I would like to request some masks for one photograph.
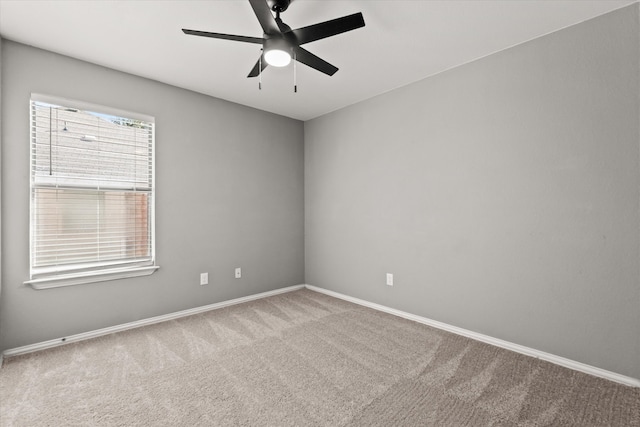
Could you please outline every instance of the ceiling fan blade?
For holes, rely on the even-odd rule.
[[[365,24],[362,13],[357,13],[350,15],[301,28],[290,31],[296,38],[297,44],[303,44],[349,31],[365,26]]]
[[[256,63],[253,68],[250,72],[247,77],[249,78],[253,77],[257,77],[263,69],[264,70],[268,65],[266,61],[265,61],[263,57],[261,57]],[[260,66],[261,64],[261,68],[260,70]]]
[[[270,35],[274,35],[281,34],[280,30],[273,15],[269,6],[265,0],[249,0],[249,1],[260,24],[265,34]]]
[[[304,49],[298,46],[294,48],[295,54],[295,58],[297,61],[328,75],[331,76],[337,72],[338,68],[320,58]]]
[[[195,30],[183,29],[182,30],[185,34],[199,36],[222,39],[245,42],[259,44],[263,44],[263,39],[261,38],[244,36],[216,33]]]

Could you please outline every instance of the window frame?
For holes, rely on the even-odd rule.
[[[29,278],[24,284],[38,290],[106,281],[150,275],[159,269],[156,258],[155,201],[156,188],[155,171],[155,138],[156,130],[154,117],[147,115],[81,101],[36,93],[32,93],[29,100],[29,125],[31,130],[34,121],[32,103],[38,102],[95,113],[135,120],[139,120],[152,124],[151,147],[151,188],[149,192],[151,199],[148,205],[148,215],[150,239],[150,260],[144,261],[137,260],[105,261],[97,261],[93,263],[84,263],[68,266],[34,268],[34,247],[35,227],[33,214],[35,207],[34,188],[41,188],[34,183],[34,156],[32,130],[29,131],[29,149],[30,153],[29,178]],[[67,187],[81,189],[81,185]],[[96,191],[109,191],[96,189]]]

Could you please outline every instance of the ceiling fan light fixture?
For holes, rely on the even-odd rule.
[[[277,38],[275,39],[269,39],[265,40],[265,45],[264,60],[270,65],[276,67],[286,67],[291,61],[292,57],[290,51],[291,49],[285,40]]]
[[[291,55],[286,51],[278,49],[273,49],[265,52],[265,61],[270,65],[276,67],[284,67],[288,65],[291,61]]]

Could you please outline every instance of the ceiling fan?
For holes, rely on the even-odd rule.
[[[264,33],[262,38],[182,29],[185,34],[258,44],[262,44],[262,54],[247,77],[256,77],[269,65],[277,67],[283,67],[289,64],[292,59],[330,76],[337,72],[338,68],[301,47],[301,45],[359,28],[365,25],[362,13],[357,13],[339,18],[293,30],[280,19],[280,13],[284,12],[290,4],[291,0],[248,0],[262,28]],[[275,12],[275,19],[272,12]]]

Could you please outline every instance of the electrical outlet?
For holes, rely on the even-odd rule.
[[[393,286],[393,274],[389,273],[387,273],[386,276],[386,284],[389,286]]]
[[[200,285],[207,285],[208,283],[208,272],[206,272],[200,274]]]
[[[235,278],[237,279],[241,278],[242,273],[241,272],[241,268],[239,267],[235,269]]]

